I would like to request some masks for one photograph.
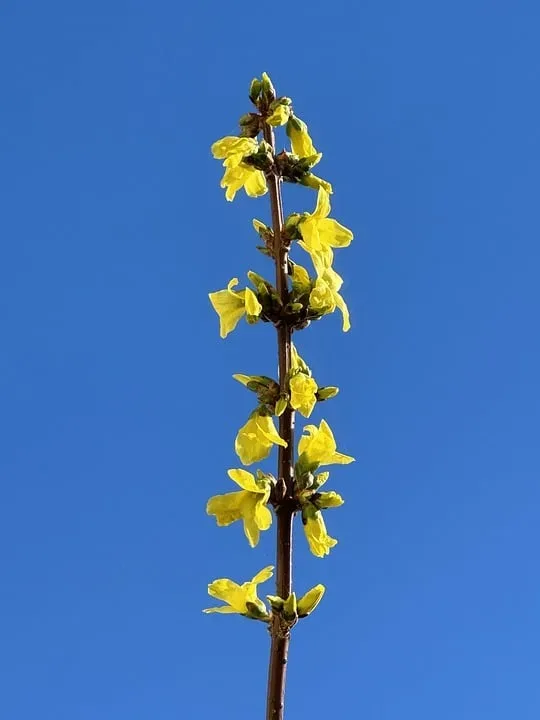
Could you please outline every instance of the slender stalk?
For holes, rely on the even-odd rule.
[[[277,595],[285,599],[291,594],[292,578],[292,531],[294,512],[294,477],[293,473],[294,461],[294,412],[288,407],[279,418],[279,434],[287,443],[287,448],[279,447],[276,501],[277,529],[276,570]],[[290,637],[290,630],[282,626],[279,617],[274,616],[270,628],[271,640],[267,700],[267,720],[283,720],[286,674]],[[288,248],[282,241],[284,218],[281,191],[280,179],[273,171],[267,178],[269,189],[274,240],[274,255],[276,266],[276,288],[284,306],[288,303],[289,293],[287,280],[288,274]],[[277,326],[279,373],[279,380],[281,391],[286,392],[287,377],[291,366],[291,343],[292,331],[286,322]],[[275,155],[275,141],[273,129],[265,123],[264,138],[271,146]]]

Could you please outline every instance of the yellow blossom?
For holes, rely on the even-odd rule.
[[[298,410],[305,418],[310,416],[317,401],[316,395],[318,388],[316,381],[311,376],[311,371],[305,362],[298,353],[294,344],[291,344],[291,370],[292,374],[289,382],[290,394],[290,404],[293,409]]]
[[[266,606],[257,596],[257,585],[266,581],[273,576],[273,566],[267,566],[253,577],[251,581],[246,582],[241,585],[227,578],[218,579],[208,585],[208,595],[228,604],[222,606],[209,608],[204,610],[205,613],[218,613],[231,614],[236,613],[256,619],[268,620],[269,616]]]
[[[313,310],[321,314],[328,314],[333,313],[336,308],[336,304],[334,296],[331,289],[326,281],[321,278],[317,278],[313,288],[310,293],[309,300],[309,307]]]
[[[223,165],[226,169],[221,182],[221,187],[226,189],[226,199],[231,202],[240,188],[244,187],[247,195],[251,197],[257,197],[267,193],[267,187],[265,173],[243,162],[244,158],[257,152],[259,143],[253,138],[248,138],[232,136],[227,136],[215,142],[211,149],[214,157],[218,159],[224,159]]]
[[[318,388],[316,380],[301,372],[290,378],[290,403],[292,408],[299,411],[306,419],[310,416],[317,401],[316,394]]]
[[[329,246],[326,250],[320,251],[314,251],[310,253],[312,259],[317,273],[317,279],[313,289],[310,294],[309,303],[311,308],[324,314],[332,313],[337,308],[342,312],[343,318],[343,331],[346,332],[351,328],[349,311],[344,299],[339,292],[343,283],[343,278],[332,268],[333,256],[333,251]],[[300,240],[299,245],[307,250],[304,242]]]
[[[329,554],[331,548],[337,545],[337,540],[328,535],[322,513],[314,508],[311,503],[307,503],[304,507],[302,513],[302,519],[305,535],[310,549],[313,554],[318,557],[323,557]]]
[[[304,456],[305,464],[329,465],[330,464],[348,464],[354,461],[353,457],[337,452],[337,446],[332,432],[329,426],[325,420],[321,420],[320,424],[318,428],[314,425],[307,425],[304,429],[304,435],[300,438],[298,446],[298,452],[299,456]]]
[[[241,487],[240,491],[214,496],[209,499],[206,510],[209,515],[215,515],[218,526],[227,526],[238,520],[243,520],[245,534],[251,547],[255,547],[259,543],[260,531],[269,529],[272,522],[272,515],[266,504],[270,496],[271,484],[268,479],[257,482],[256,478],[250,473],[242,469],[229,469],[228,476]]]
[[[271,417],[258,414],[254,414],[249,419],[245,425],[239,430],[235,442],[235,450],[243,465],[249,465],[265,458],[270,454],[273,443],[285,447],[288,445],[279,435],[275,427]]]
[[[249,288],[239,291],[232,290],[239,282],[237,278],[233,278],[228,284],[227,289],[208,294],[213,307],[220,319],[220,335],[223,339],[235,328],[242,316],[246,315],[250,318],[255,318],[259,317],[262,310],[262,307],[253,291]]]
[[[301,158],[313,156],[318,154],[309,135],[307,125],[297,117],[290,117],[287,123],[286,131],[291,143],[292,150],[294,154]]]
[[[331,247],[338,248],[349,246],[353,238],[353,233],[335,220],[328,217],[331,209],[329,194],[325,189],[319,186],[316,207],[313,213],[305,215],[298,223],[298,228],[303,240],[302,247],[309,253],[327,253]]]

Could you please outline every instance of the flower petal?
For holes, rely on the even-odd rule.
[[[253,474],[243,469],[230,469],[227,471],[230,478],[240,486],[243,490],[256,493],[264,493],[264,489],[259,488],[256,482]]]

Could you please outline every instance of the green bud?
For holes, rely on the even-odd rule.
[[[297,619],[297,604],[296,595],[293,591],[285,601],[283,605],[282,613],[284,618],[289,621]]]
[[[273,239],[273,230],[268,226],[264,223],[256,219],[253,219],[252,223],[255,230],[259,235],[262,238],[266,241],[268,239]]]
[[[301,238],[301,234],[299,233],[298,226],[299,222],[303,216],[297,213],[293,213],[286,218],[284,227],[288,237],[292,240]]]
[[[266,101],[270,104],[276,97],[276,93],[273,85],[268,74],[264,71],[262,74],[262,93]]]
[[[247,113],[239,118],[240,131],[241,129],[240,136],[243,137],[247,137],[254,138],[259,134],[260,130],[260,116],[255,113]]]
[[[327,386],[325,387],[320,387],[317,392],[316,395],[318,401],[324,401],[332,398],[336,396],[339,392],[339,388],[334,386]]]
[[[257,273],[251,270],[247,272],[247,277],[257,290],[262,287],[266,290],[270,283]]]
[[[305,593],[300,599],[297,604],[298,617],[301,618],[305,617],[312,613],[321,600],[325,592],[325,586],[320,583]]]
[[[270,604],[272,609],[280,613],[283,608],[284,601],[281,597],[272,595],[266,595],[267,598]]]
[[[246,612],[246,617],[253,619],[264,621],[268,621],[270,617],[264,604],[260,600],[260,605],[256,603],[251,602],[247,601],[246,604],[247,614]]]
[[[258,78],[254,78],[251,82],[249,93],[249,98],[256,106],[262,89],[262,82]]]
[[[292,302],[294,303],[290,303],[286,306],[285,311],[289,314],[294,314],[300,312],[304,307],[305,306],[301,303],[297,302]]]
[[[275,405],[275,415],[279,417],[280,416],[281,416],[286,409],[288,404],[288,397],[286,396],[281,395],[277,401]]]
[[[270,104],[269,109],[272,111],[277,107],[281,105],[286,106],[291,106],[292,102],[291,98],[284,96],[282,97],[277,98]]]

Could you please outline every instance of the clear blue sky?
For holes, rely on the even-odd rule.
[[[232,438],[251,408],[252,397],[231,379],[232,372],[274,372],[274,336],[269,326],[244,326],[223,342],[206,295],[249,268],[268,271],[249,225],[252,217],[268,218],[267,199],[225,202],[209,146],[218,137],[235,132],[237,116],[250,109],[245,96],[250,78],[266,69],[281,93],[292,96],[324,156],[319,173],[334,182],[334,217],[355,230],[354,244],[337,259],[354,328],[344,336],[337,314],[313,326],[297,342],[322,384],[339,384],[342,394],[322,408],[344,452],[356,455],[357,464],[334,470],[331,487],[343,493],[347,505],[328,514],[329,529],[341,542],[325,561],[310,556],[300,533],[297,544],[297,589],[325,582],[329,591],[318,611],[294,632],[288,688],[288,720],[342,718],[373,720],[537,720],[540,713],[539,435],[540,409],[538,310],[540,125],[538,28],[540,8],[533,0],[308,2],[276,3],[267,15],[254,3],[94,0],[4,1],[0,10],[1,130],[0,392],[1,396],[0,510],[1,714],[5,720],[171,720],[196,718],[263,718],[268,644],[263,626],[236,617],[204,616],[207,582],[224,574],[242,581],[273,560],[273,533],[266,533],[258,549],[250,550],[238,526],[220,530],[203,512],[207,496],[232,489],[225,470],[236,465]],[[286,211],[311,209],[313,192],[286,192]]]

